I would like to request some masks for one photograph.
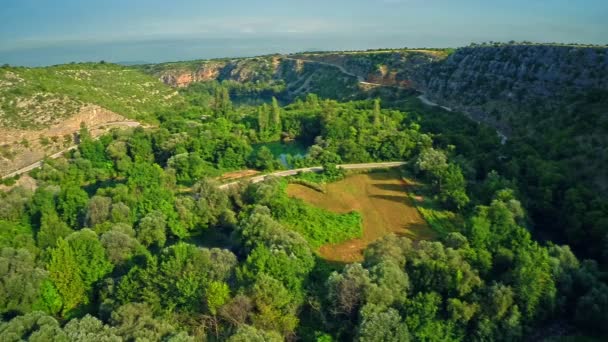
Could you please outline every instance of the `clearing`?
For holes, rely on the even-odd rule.
[[[294,197],[299,198],[313,205],[338,213],[347,213],[354,210],[360,213],[363,218],[363,234],[362,238],[346,241],[342,243],[322,246],[319,250],[319,254],[324,258],[330,261],[345,262],[354,262],[363,260],[363,251],[369,244],[385,235],[393,233],[397,235],[409,237],[414,240],[428,240],[436,238],[437,234],[424,220],[406,192],[408,184],[403,181],[398,170],[388,170],[390,171],[351,175],[340,181],[326,185],[326,193],[322,193],[298,184],[290,184],[287,189],[288,195]]]

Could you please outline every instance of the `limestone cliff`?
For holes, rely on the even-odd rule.
[[[280,85],[284,90],[281,94],[275,94],[288,100],[300,95],[315,91],[319,96],[346,99],[353,96],[358,90],[356,76],[345,74],[334,66],[310,61],[304,61],[285,56],[274,55],[252,58],[244,58],[238,59],[182,62],[140,66],[144,71],[155,76],[168,85],[175,87],[186,87],[194,82],[213,81],[233,81],[242,83],[263,84],[270,86]]]
[[[542,115],[561,109],[594,91],[608,91],[608,49],[604,47],[588,47],[545,45],[502,45],[498,46],[477,46],[461,48],[444,60],[430,65],[414,76],[417,89],[426,93],[429,98],[444,105],[466,111],[478,120],[485,121],[508,130],[522,121],[522,116],[531,116],[530,119],[540,120]]]

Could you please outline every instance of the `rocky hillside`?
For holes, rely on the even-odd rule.
[[[250,58],[209,60],[155,64],[139,66],[140,70],[152,75],[168,85],[180,88],[186,87],[195,82],[216,81],[231,81],[280,90],[277,96],[288,100],[309,92],[314,92],[321,96],[346,99],[353,96],[358,90],[356,77],[341,72],[337,67],[330,65],[298,60],[279,55]]]
[[[43,129],[59,123],[80,112],[82,108],[92,105],[96,105],[130,118],[143,118],[174,103],[178,99],[176,92],[155,79],[139,71],[117,65],[101,63],[85,63],[81,64],[69,64],[43,68],[0,67],[0,127],[20,129]]]
[[[415,86],[433,101],[468,113],[475,119],[495,126],[517,141],[525,142],[534,146],[543,158],[560,163],[561,174],[570,174],[584,180],[593,187],[608,191],[608,177],[605,172],[597,172],[608,169],[608,47],[598,47],[555,45],[507,45],[475,46],[461,48],[444,60],[430,65],[415,76]]]
[[[449,49],[421,50],[387,50],[344,52],[308,53],[296,54],[289,56],[293,58],[330,64],[338,66],[346,72],[357,76],[360,81],[388,86],[396,86],[409,88],[413,86],[412,81],[421,70],[426,68],[432,63],[444,60],[453,50]]]
[[[500,126],[505,130],[522,128],[523,121],[543,119],[538,115],[559,110],[591,92],[608,90],[608,49],[604,47],[586,47],[547,45],[501,45],[497,46],[476,46],[461,48],[444,60],[433,64],[415,76],[416,87],[427,94],[429,98],[447,106],[463,110],[471,114],[474,118]]]
[[[353,97],[366,83],[415,89],[425,94],[431,100],[445,106],[468,113],[474,119],[488,123],[508,134],[529,135],[534,134],[534,125],[551,119],[556,111],[575,112],[581,105],[586,106],[590,95],[597,97],[608,91],[608,48],[579,46],[530,44],[495,44],[491,45],[479,45],[456,49],[416,50],[383,50],[373,51],[304,53],[285,56],[278,55],[254,58],[171,63],[143,66],[144,70],[171,86],[184,88],[193,82],[215,80],[222,81],[229,80],[243,83],[280,85],[285,87],[285,98],[289,99],[307,92],[314,92],[324,97],[343,98]]]
[[[90,127],[94,135],[101,134],[106,128],[125,125],[120,123],[130,120],[147,120],[154,117],[154,114],[180,102],[181,98],[175,90],[163,84],[156,79],[137,70],[116,65],[101,63],[86,63],[84,64],[72,64],[41,68],[5,67],[0,68],[0,175],[6,174],[66,148],[73,144],[74,133],[80,128],[81,121]]]
[[[279,57],[274,56],[269,57],[248,58],[234,59],[201,60],[182,62],[174,62],[157,64],[143,65],[138,67],[147,73],[151,74],[160,79],[165,84],[175,87],[185,87],[194,82],[200,82],[216,80],[231,80],[239,82],[268,82],[272,80],[277,70],[280,63]]]

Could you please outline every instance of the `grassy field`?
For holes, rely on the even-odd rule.
[[[363,219],[363,237],[336,244],[323,245],[319,250],[320,255],[326,259],[331,261],[350,262],[361,261],[363,250],[372,242],[385,235],[393,233],[402,236],[406,236],[414,240],[435,239],[438,235],[426,222],[413,204],[411,199],[406,192],[407,185],[402,179],[398,170],[352,175],[341,181],[328,184],[326,193],[321,193],[304,186],[296,184],[290,184],[287,189],[289,196],[296,197],[316,206],[338,213],[346,213],[354,210],[360,213]]]

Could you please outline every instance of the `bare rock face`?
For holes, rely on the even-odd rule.
[[[169,69],[163,72],[158,75],[160,80],[164,83],[173,87],[179,87],[177,88],[185,87],[194,82],[209,81],[218,79],[222,65],[205,63],[201,65],[194,71],[183,69]]]
[[[190,62],[187,68],[181,67],[174,67],[170,64],[165,65],[161,70],[155,73],[163,83],[175,87],[185,87],[194,82],[199,82],[215,80],[230,80],[242,82],[269,81],[277,71],[279,64],[276,59],[263,57],[259,58],[241,59],[232,60],[210,61]]]

